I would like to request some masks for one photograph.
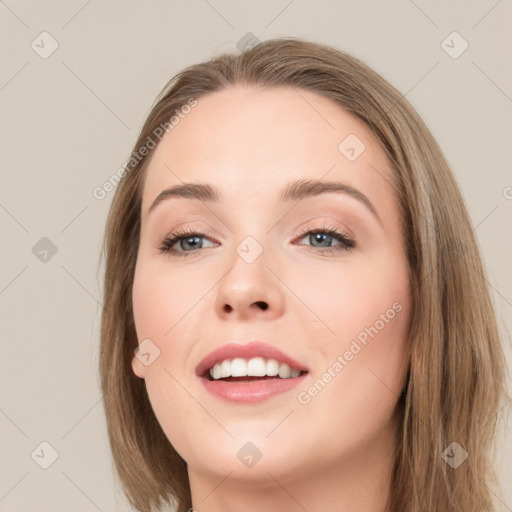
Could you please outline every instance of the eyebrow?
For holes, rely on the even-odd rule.
[[[358,190],[344,183],[333,181],[306,179],[302,179],[287,184],[280,194],[278,199],[282,202],[298,201],[303,199],[317,196],[326,193],[337,193],[347,195],[357,200],[366,206],[381,224],[381,220],[372,202],[362,193]],[[221,197],[219,190],[215,187],[209,184],[203,183],[182,183],[165,189],[156,197],[148,210],[148,214],[160,203],[168,199],[177,197],[182,198],[196,199],[205,202],[219,202]]]

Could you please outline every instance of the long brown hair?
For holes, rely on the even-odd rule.
[[[145,172],[152,153],[139,150],[164,127],[172,129],[171,119],[187,104],[209,93],[237,85],[260,87],[282,86],[311,91],[328,98],[366,124],[384,150],[394,172],[393,184],[401,211],[403,232],[406,241],[413,305],[409,337],[410,361],[406,385],[399,403],[399,431],[389,511],[414,512],[489,511],[493,507],[488,484],[496,481],[491,455],[501,400],[507,397],[505,386],[505,362],[483,265],[466,207],[444,156],[429,130],[401,93],[359,60],[332,47],[298,39],[282,38],[263,42],[239,55],[223,54],[203,63],[190,66],[171,79],[160,94],[143,127],[125,172],[117,187],[107,221],[102,250],[105,265],[99,370],[109,437],[116,470],[128,500],[139,512],[151,512],[165,503],[176,503],[178,512],[186,512],[192,505],[186,464],[167,439],[152,410],[143,380],[136,377],[130,366],[137,343],[131,297],[139,240],[141,203]],[[463,451],[469,456],[457,469],[446,462],[446,447]]]

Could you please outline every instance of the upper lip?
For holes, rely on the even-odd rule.
[[[259,357],[276,359],[278,362],[287,364],[293,369],[297,369],[303,371],[308,371],[307,367],[301,363],[297,361],[274,346],[268,344],[260,341],[253,341],[246,344],[230,343],[222,346],[208,354],[198,365],[196,369],[196,374],[202,378],[209,369],[213,367],[215,364],[227,359],[241,358],[248,359],[254,357]]]

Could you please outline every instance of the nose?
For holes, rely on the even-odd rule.
[[[273,319],[277,318],[283,314],[285,297],[281,282],[276,275],[275,269],[270,270],[267,266],[265,251],[255,261],[248,263],[237,254],[233,259],[232,267],[221,280],[217,289],[217,295],[215,299],[215,307],[218,315],[227,320]]]

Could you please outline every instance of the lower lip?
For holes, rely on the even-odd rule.
[[[204,378],[200,378],[204,386],[210,393],[220,398],[232,403],[256,402],[265,400],[282,393],[289,391],[301,383],[307,374],[306,373],[298,377],[285,379],[279,378],[241,382],[215,381]]]

